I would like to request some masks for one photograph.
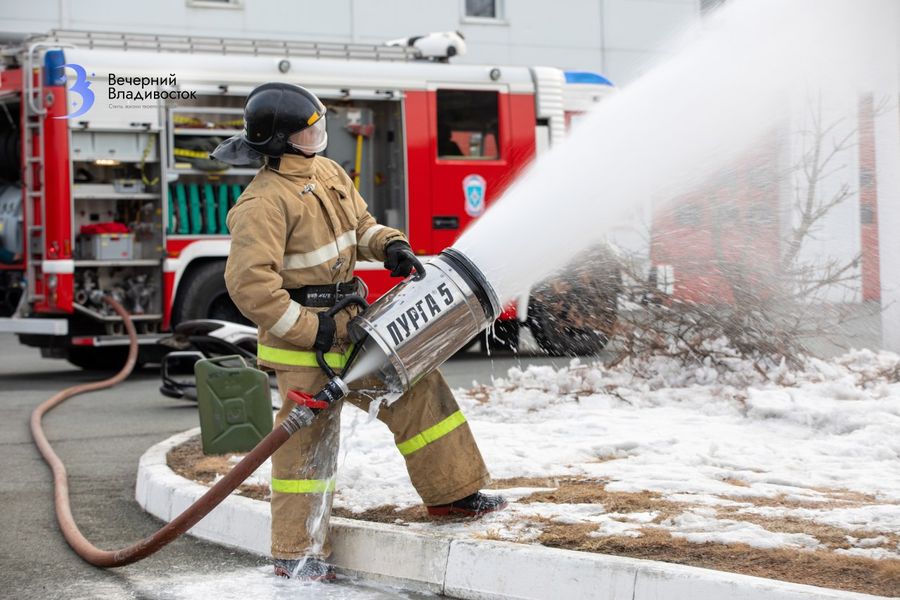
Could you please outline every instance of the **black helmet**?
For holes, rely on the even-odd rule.
[[[244,119],[245,127],[242,136],[247,145],[263,155],[278,157],[285,153],[288,139],[291,135],[308,128],[324,117],[326,111],[325,107],[317,97],[303,87],[288,83],[272,82],[260,85],[250,92],[244,110]]]

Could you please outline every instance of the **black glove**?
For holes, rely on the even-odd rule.
[[[330,351],[334,343],[336,331],[336,323],[334,318],[324,312],[317,313],[319,322],[316,336],[313,348],[324,353]]]
[[[413,252],[409,244],[402,240],[396,240],[389,243],[385,249],[386,259],[383,266],[390,271],[392,277],[406,277],[410,275],[413,269],[415,269],[416,275],[416,279],[421,279],[426,274],[422,264]]]

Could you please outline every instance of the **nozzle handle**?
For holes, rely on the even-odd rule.
[[[366,300],[359,295],[353,294],[344,297],[334,304],[326,313],[328,316],[333,317],[340,311],[353,304],[357,305],[363,310],[367,309],[369,305]],[[335,379],[337,376],[333,369],[327,363],[324,351],[318,350],[316,353],[316,359],[318,364],[328,377],[330,379]]]
[[[304,406],[314,411],[319,410],[326,409],[329,407],[329,403],[324,400],[319,400],[307,393],[296,390],[289,390],[287,394],[287,399],[292,401],[299,406]]]
[[[325,386],[318,392],[314,395],[295,389],[289,390],[286,395],[286,400],[292,401],[299,407],[303,407],[310,410],[315,414],[330,407],[335,402],[346,396],[349,392],[349,388],[339,377],[335,377],[327,382]]]
[[[414,266],[414,274],[411,278],[415,281],[419,281],[425,278],[426,274],[425,268],[422,263],[418,258],[413,255],[412,259]]]

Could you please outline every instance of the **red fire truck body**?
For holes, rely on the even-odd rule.
[[[406,230],[415,253],[430,256],[446,247],[495,200],[536,154],[561,140],[571,115],[581,113],[614,89],[603,76],[544,67],[473,66],[423,60],[411,49],[396,47],[55,32],[5,52],[6,67],[0,71],[0,100],[11,120],[0,133],[0,147],[14,135],[20,151],[0,155],[1,195],[9,204],[0,239],[11,258],[2,267],[0,285],[7,299],[0,330],[18,333],[24,343],[41,347],[45,355],[63,357],[88,367],[125,343],[120,320],[103,306],[101,295],[111,293],[124,300],[134,315],[146,350],[177,322],[197,318],[241,319],[224,289],[221,274],[230,244],[223,216],[257,170],[230,168],[207,157],[218,142],[240,131],[241,108],[250,89],[264,82],[280,80],[302,84],[318,94],[328,106],[329,147],[325,153],[359,179],[359,188],[379,222]],[[369,285],[371,301],[394,283],[379,263],[359,263],[358,273]],[[128,230],[102,233],[109,223],[124,225]],[[528,299],[518,302],[518,318],[524,320]],[[504,318],[517,319],[515,307]],[[6,235],[18,226],[22,235]]]

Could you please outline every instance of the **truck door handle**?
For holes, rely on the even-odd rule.
[[[433,229],[438,230],[453,230],[459,228],[459,218],[456,216],[433,216]]]

